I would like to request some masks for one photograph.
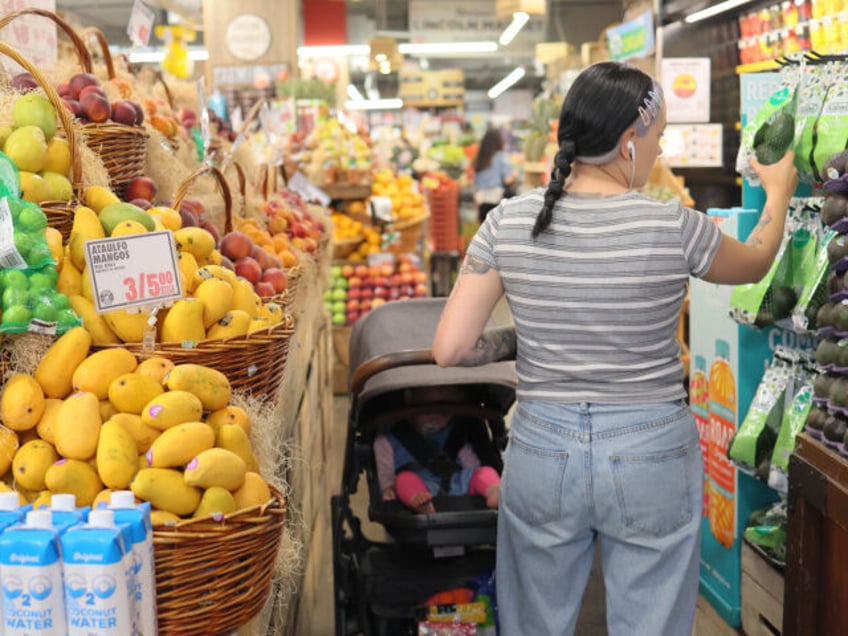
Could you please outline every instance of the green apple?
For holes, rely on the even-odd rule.
[[[43,302],[37,304],[34,308],[32,314],[34,318],[50,323],[57,321],[59,311],[53,305]]]
[[[29,291],[25,288],[19,287],[7,287],[2,294],[2,302],[3,308],[7,311],[14,307],[19,306],[27,307],[30,297]]]
[[[0,276],[2,279],[0,282],[4,288],[8,288],[15,287],[25,289],[29,286],[27,275],[22,270],[12,269],[6,269],[1,271],[0,272]]]
[[[28,325],[32,317],[31,311],[25,305],[16,305],[4,310],[2,317],[3,324]]]

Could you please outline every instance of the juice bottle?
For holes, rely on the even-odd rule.
[[[695,370],[690,379],[689,403],[697,425],[704,468],[704,486],[702,516],[706,518],[708,510],[707,502],[708,458],[709,428],[708,379],[706,373],[706,363],[703,356],[695,355]]]
[[[715,348],[716,358],[710,369],[708,383],[709,406],[708,475],[708,515],[710,528],[717,541],[728,548],[732,546],[735,534],[736,478],[735,468],[728,458],[727,450],[736,428],[737,404],[736,381],[729,363],[730,351],[729,344],[723,340],[716,340]]]

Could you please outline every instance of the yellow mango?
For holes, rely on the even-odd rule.
[[[5,474],[12,465],[13,459],[20,445],[18,436],[15,431],[4,426],[0,426],[0,474]]]
[[[112,489],[108,488],[104,488],[97,494],[91,505],[92,509],[104,507],[108,507],[111,503],[111,499]]]
[[[229,405],[221,409],[211,412],[205,422],[210,425],[216,432],[221,425],[228,424],[236,424],[242,427],[249,436],[252,426],[250,416],[243,408],[233,405]]]
[[[109,399],[100,401],[100,410],[101,420],[104,422],[110,419],[119,412],[117,408],[111,403]]]
[[[55,228],[48,226],[44,231],[46,240],[52,256],[53,256],[57,271],[61,271],[64,260],[64,253],[63,238],[61,232]]]
[[[37,432],[37,426],[30,429],[23,431],[19,431],[18,434],[19,443],[22,445],[27,442],[40,438]]]
[[[256,317],[258,318],[252,318],[248,327],[248,333],[252,333],[259,330],[266,329],[271,326],[270,322],[265,318]]]
[[[209,488],[215,486],[223,487],[229,491],[233,491],[237,489],[243,484],[246,471],[246,464],[240,456],[229,450],[221,448],[210,448],[199,453],[185,466],[184,477],[186,484],[203,488]]]
[[[113,380],[108,389],[108,399],[118,412],[140,414],[145,405],[165,391],[162,384],[152,377],[142,374],[133,372],[122,375]]]
[[[36,431],[41,438],[55,445],[55,426],[56,418],[63,403],[62,399],[48,398],[45,401],[45,409],[36,427]]]
[[[261,299],[255,292],[252,284],[245,279],[239,278],[233,286],[233,293],[232,308],[244,311],[252,317],[258,317],[262,303]]]
[[[24,431],[35,427],[44,412],[45,395],[41,386],[33,377],[26,374],[15,373],[6,381],[0,401],[0,419],[5,426],[16,431]]]
[[[92,287],[92,283],[88,268],[86,265],[81,272],[81,284],[80,295],[93,303],[94,299]]]
[[[95,394],[90,392],[77,392],[65,399],[56,416],[53,428],[54,439],[56,448],[60,455],[70,459],[87,460],[95,456],[102,422],[100,414],[100,407],[99,400]]]
[[[214,249],[207,258],[207,265],[211,265],[220,266],[223,261],[223,256],[218,249]]]
[[[18,496],[18,502],[19,506],[26,506],[29,502],[24,495],[11,487],[4,482],[0,480],[0,492],[16,492]]]
[[[192,280],[192,290],[195,290],[204,281],[212,279],[217,279],[228,283],[233,287],[238,279],[235,272],[219,265],[207,265],[197,269]]]
[[[235,511],[236,507],[235,501],[230,491],[222,487],[216,486],[205,489],[202,495],[199,504],[192,516],[194,518],[203,518],[212,515],[225,515]]]
[[[133,353],[123,348],[110,348],[94,352],[82,361],[73,373],[72,380],[73,388],[78,391],[85,391],[94,393],[99,400],[106,399],[108,395],[109,386],[115,378],[127,373],[131,373],[137,366],[137,359]]]
[[[177,249],[182,252],[190,252],[197,259],[206,259],[215,248],[215,240],[211,233],[204,229],[196,226],[192,226],[173,231]]]
[[[33,510],[36,510],[40,508],[45,507],[49,508],[51,504],[52,494],[50,490],[45,489],[41,491],[36,492],[31,501]]]
[[[181,471],[164,468],[143,468],[137,473],[132,482],[131,489],[136,496],[144,501],[148,501],[156,508],[181,516],[193,513],[202,498],[200,489],[185,485]]]
[[[249,330],[250,326],[254,320],[244,311],[233,309],[224,315],[207,329],[207,339],[221,339],[245,335]]]
[[[138,367],[136,368],[135,373],[146,375],[155,379],[162,385],[165,378],[175,365],[172,361],[166,358],[154,356],[146,359],[139,363]]]
[[[146,454],[148,466],[161,468],[174,467],[183,467],[202,451],[212,448],[215,444],[215,434],[209,426],[202,422],[186,422],[170,428],[160,434],[152,443]]]
[[[131,220],[126,220],[117,224],[112,230],[109,237],[119,237],[146,233],[148,231],[146,227],[139,222]]]
[[[150,328],[148,322],[151,318],[149,314],[143,312],[131,313],[125,310],[114,310],[102,314],[108,326],[117,336],[123,342],[141,342],[146,331]]]
[[[127,488],[138,469],[136,442],[134,438],[124,426],[113,420],[104,423],[101,430],[96,452],[97,473],[105,486],[112,489],[119,490]]]
[[[57,290],[69,297],[75,295],[81,295],[82,291],[82,273],[74,264],[70,258],[66,258],[63,262],[61,269],[59,271],[56,286]]]
[[[258,462],[252,449],[248,435],[241,426],[234,424],[222,424],[218,429],[215,436],[215,445],[216,447],[228,450],[238,455],[244,462],[248,471],[254,472],[258,472]]]
[[[260,317],[266,318],[271,325],[279,324],[283,320],[284,314],[283,308],[279,304],[273,303],[265,303],[260,310]]]
[[[150,515],[152,527],[167,526],[172,526],[181,521],[181,517],[173,513],[162,510],[151,510]]]
[[[195,277],[199,267],[195,258],[190,252],[179,252],[178,259],[178,268],[182,279],[184,292],[187,294],[193,292],[195,286]]]
[[[202,304],[203,308],[202,315],[203,325],[207,329],[224,317],[231,308],[233,297],[233,288],[228,282],[215,278],[211,278],[200,283],[194,291],[194,297],[198,299]]]
[[[90,506],[103,487],[98,474],[92,466],[86,462],[75,459],[62,459],[53,464],[46,472],[45,481],[48,489],[52,494],[67,493],[75,495],[77,507]]]
[[[203,412],[203,405],[200,398],[188,391],[176,390],[170,390],[156,397],[146,404],[141,413],[141,417],[144,423],[159,430],[163,431],[185,422],[201,421]]]
[[[250,471],[245,474],[245,478],[241,487],[236,490],[233,494],[237,510],[240,510],[265,504],[272,499],[272,494],[267,484],[260,474]]]
[[[199,398],[205,410],[213,411],[224,407],[229,403],[232,393],[230,382],[224,374],[214,369],[200,365],[187,363],[176,365],[168,375],[166,382],[167,388],[172,391],[177,390],[183,390],[194,394]]]
[[[179,212],[167,206],[155,206],[146,211],[151,215],[157,215],[166,229],[173,231],[180,229],[182,225],[182,221]]]
[[[36,439],[23,444],[16,453],[12,464],[12,468],[15,481],[23,487],[30,490],[46,490],[45,476],[47,471],[59,458],[54,446],[45,440]]]
[[[120,203],[119,197],[112,192],[109,188],[103,186],[93,185],[86,188],[84,194],[84,199],[86,203],[94,212],[98,213],[107,206],[116,203]]]
[[[34,372],[33,376],[41,387],[46,397],[51,398],[64,398],[72,392],[72,377],[77,368],[88,355],[92,339],[88,330],[83,327],[74,327],[58,338],[47,350],[39,362]]]
[[[149,448],[153,441],[157,438],[161,431],[144,423],[140,415],[128,413],[119,413],[112,416],[111,420],[120,424],[128,431],[135,441],[136,447],[136,455],[145,453]]]
[[[162,322],[161,335],[161,342],[198,342],[204,340],[206,336],[203,320],[204,305],[201,301],[193,298],[185,298],[175,302],[167,312]]]
[[[95,210],[85,206],[78,206],[74,214],[74,219],[69,239],[70,258],[75,267],[82,272],[86,266],[84,245],[86,241],[105,237],[105,233]]]
[[[98,313],[92,301],[77,293],[68,296],[71,306],[74,311],[82,320],[84,329],[90,333],[92,345],[100,345],[119,344],[121,341],[118,337],[112,330],[107,322],[102,315]]]

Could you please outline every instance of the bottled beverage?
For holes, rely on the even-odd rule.
[[[716,540],[728,549],[733,545],[735,533],[736,499],[736,469],[727,456],[728,447],[736,429],[737,413],[737,393],[736,382],[730,363],[730,346],[725,340],[716,340],[715,347],[716,357],[710,369],[708,381],[709,409],[708,467],[707,499],[709,526]]]
[[[709,442],[709,411],[708,378],[706,374],[706,362],[703,356],[695,355],[695,370],[690,379],[689,402],[698,430],[704,470],[704,486],[702,512],[702,517],[706,517],[708,509],[707,502]]]
[[[80,509],[76,508],[76,498],[74,494],[60,493],[51,495],[49,508],[53,525],[61,535],[68,529],[84,521],[88,508]]]

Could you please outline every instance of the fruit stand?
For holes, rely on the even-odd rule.
[[[312,533],[323,513],[320,469],[326,452],[331,418],[331,320],[321,299],[333,259],[329,209],[308,201],[282,183],[268,187],[268,168],[248,138],[236,154],[231,130],[211,128],[212,139],[199,139],[197,109],[177,102],[186,87],[134,74],[112,62],[93,62],[85,37],[50,12],[28,9],[0,18],[3,26],[27,13],[55,21],[77,54],[73,71],[62,65],[44,72],[4,42],[0,53],[23,67],[0,96],[0,213],[7,222],[0,230],[6,250],[0,273],[1,309],[0,490],[16,494],[19,504],[56,514],[54,496],[71,494],[80,516],[99,509],[118,512],[115,491],[129,491],[153,551],[149,591],[127,597],[135,609],[124,633],[140,629],[142,613],[157,621],[160,634],[262,633],[290,624],[299,590],[316,584],[302,569],[305,554],[319,545]],[[80,613],[69,587],[58,585],[55,593],[71,621]],[[158,96],[154,83],[168,91],[167,99]],[[20,516],[24,528],[38,520]],[[99,60],[109,56],[104,42]]]

